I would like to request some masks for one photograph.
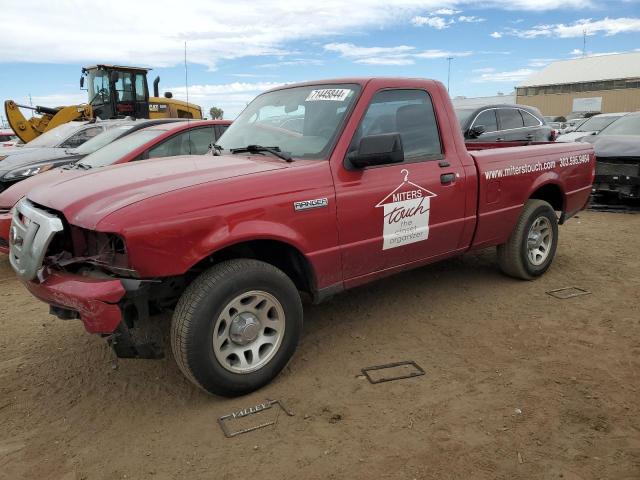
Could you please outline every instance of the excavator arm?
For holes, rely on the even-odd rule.
[[[65,123],[76,120],[88,120],[93,118],[93,113],[92,108],[89,104],[52,108],[38,106],[34,107],[16,104],[13,100],[8,100],[4,102],[6,118],[10,126],[18,137],[25,143],[27,143],[45,132]],[[34,116],[27,120],[19,109],[24,108],[33,110],[42,116],[38,117]]]

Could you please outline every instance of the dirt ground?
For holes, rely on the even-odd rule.
[[[473,254],[402,274],[341,295],[322,305],[305,307],[305,334],[293,361],[271,385],[251,395],[231,400],[207,396],[183,379],[170,354],[163,360],[120,360],[114,370],[111,354],[100,338],[87,335],[79,321],[60,321],[48,315],[47,306],[31,298],[13,277],[6,257],[0,257],[0,477],[10,479],[215,479],[290,478],[301,479],[639,479],[640,470],[640,215],[585,212],[562,228],[558,254],[551,270],[538,281],[524,282],[506,278],[496,268],[494,251]],[[281,399],[296,416],[277,415],[275,408],[260,414],[259,422],[277,418],[277,425],[225,439],[216,418],[270,399]],[[359,375],[361,367],[412,359],[426,370],[426,376],[373,385]],[[569,286],[587,288],[592,294],[564,300],[553,299],[545,291]]]

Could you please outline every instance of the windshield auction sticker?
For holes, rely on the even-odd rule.
[[[312,90],[309,94],[305,101],[344,101],[352,90],[348,89],[320,89],[318,90]]]
[[[437,195],[408,180],[409,171],[404,168],[401,172],[404,176],[404,181],[375,206],[383,209],[383,250],[394,248],[428,239],[429,233],[429,226],[430,204],[431,199]]]

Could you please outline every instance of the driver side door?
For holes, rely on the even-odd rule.
[[[361,138],[379,135],[400,134],[405,159],[400,163],[390,163],[360,168],[350,167],[347,159],[335,179],[338,225],[345,282],[353,280],[355,284],[368,275],[432,258],[445,256],[458,249],[464,224],[466,186],[464,169],[455,151],[449,152],[444,151],[431,98],[425,89],[390,89],[380,91],[374,95],[348,150],[357,150]]]

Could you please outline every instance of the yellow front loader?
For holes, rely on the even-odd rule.
[[[52,108],[39,106],[33,107],[18,104],[11,100],[5,101],[5,113],[10,126],[23,142],[27,143],[43,133],[59,125],[76,120],[88,120],[97,117],[103,119],[130,117],[137,118],[185,118],[202,119],[202,111],[200,106],[173,99],[170,92],[166,92],[164,97],[160,97],[158,89],[159,77],[154,80],[154,97],[149,97],[146,68],[106,65],[102,64],[83,68],[80,86],[88,91],[88,104]],[[31,109],[38,115],[26,120],[19,108]]]

